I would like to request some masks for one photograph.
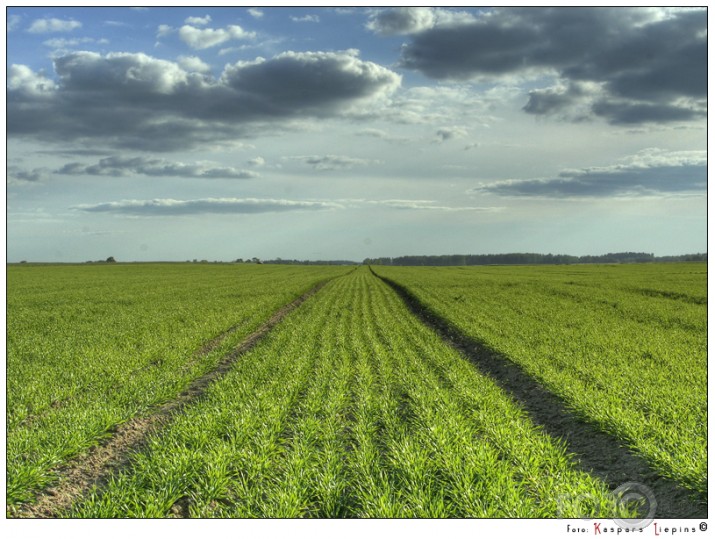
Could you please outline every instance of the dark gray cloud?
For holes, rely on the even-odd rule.
[[[390,94],[401,84],[399,75],[376,64],[360,60],[356,51],[340,52],[286,52],[268,60],[260,59],[228,65],[218,79],[205,74],[187,71],[178,64],[139,53],[111,53],[105,56],[91,52],[73,52],[54,58],[56,80],[34,72],[25,66],[12,65],[8,71],[7,102],[7,131],[9,136],[24,136],[52,142],[85,142],[152,151],[170,151],[229,142],[252,136],[259,132],[283,131],[291,120],[340,116],[348,113],[352,106],[362,105]]]
[[[96,164],[88,165],[76,162],[69,163],[54,172],[58,174],[69,175],[90,175],[118,177],[136,175],[172,177],[246,179],[258,177],[257,173],[232,167],[224,167],[206,163],[195,163],[189,164],[161,159],[141,157],[129,157],[113,156],[99,160]]]
[[[588,102],[588,97],[592,94],[581,84],[570,80],[567,84],[541,90],[536,90],[529,93],[529,99],[523,110],[528,113],[538,115],[552,115],[571,120],[584,120],[588,119],[590,111],[581,106],[583,102]]]
[[[437,130],[436,135],[435,141],[440,143],[445,142],[449,140],[461,138],[468,136],[468,131],[464,127],[456,126],[452,126],[450,127],[443,127]]]
[[[399,7],[390,9],[380,10],[371,17],[366,26],[376,34],[385,36],[415,33],[433,27],[436,19],[433,9],[429,7]]]
[[[126,200],[96,204],[79,205],[72,208],[80,211],[94,213],[109,213],[139,216],[170,216],[200,214],[251,214],[277,212],[326,210],[342,208],[339,204],[327,202],[313,201],[302,201],[275,199],[236,198],[206,198],[189,200],[162,199],[142,200]]]
[[[30,183],[45,181],[49,178],[49,170],[45,168],[37,168],[30,170],[15,166],[7,166],[7,183],[12,184],[31,182]]]
[[[400,84],[399,76],[385,68],[374,63],[361,61],[357,57],[357,51],[352,50],[340,53],[322,52],[299,53],[293,52],[282,53],[271,60],[242,63],[227,67],[222,76],[222,81],[240,95],[249,96],[262,115],[286,116],[301,112],[319,116],[335,114],[343,106],[351,102],[366,99],[390,92]]]
[[[627,164],[608,167],[599,167],[561,172],[558,177],[521,180],[508,180],[482,185],[470,191],[474,194],[490,194],[513,197],[563,198],[583,198],[625,196],[661,196],[691,193],[705,193],[707,186],[707,168],[704,156],[699,152],[682,152],[662,153],[650,151],[636,156]]]
[[[478,20],[457,25],[438,25],[413,35],[402,51],[400,66],[418,71],[435,79],[467,80],[477,78],[492,78],[510,75],[537,77],[546,75],[559,77],[563,82],[560,90],[534,90],[523,110],[533,114],[550,114],[588,103],[591,115],[602,116],[612,123],[670,122],[704,117],[707,85],[707,14],[705,10],[670,10],[659,8],[598,8],[500,8],[483,15]],[[586,93],[578,82],[593,86]]]
[[[429,7],[397,7],[385,9],[373,10],[366,26],[370,30],[379,35],[384,36],[402,35],[418,33],[438,25],[444,26],[455,25],[473,21],[475,16],[467,12],[448,9]]]
[[[703,114],[706,110],[706,106],[702,107],[681,106],[662,103],[645,103],[622,101],[600,100],[593,104],[592,109],[595,114],[607,118],[613,125],[638,124],[647,122],[666,123],[680,121],[685,121],[703,118]]]

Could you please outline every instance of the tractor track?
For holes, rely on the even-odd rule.
[[[12,518],[59,518],[79,498],[96,486],[101,488],[111,475],[129,465],[131,454],[142,447],[150,434],[156,433],[186,406],[198,400],[213,382],[227,374],[239,358],[254,347],[261,339],[290,313],[308,299],[317,294],[330,280],[320,283],[274,313],[271,317],[226,355],[216,367],[194,380],[176,398],[155,408],[148,414],[130,419],[112,429],[109,436],[83,454],[55,469],[59,477],[59,481],[48,487],[37,495],[36,501],[7,508],[7,517]],[[232,327],[203,346],[198,353],[205,354],[219,346],[236,328]]]
[[[386,284],[399,295],[414,315],[438,334],[440,338],[463,355],[483,373],[491,378],[523,408],[534,423],[542,427],[547,434],[564,442],[567,452],[573,456],[581,469],[599,478],[613,489],[629,482],[638,482],[650,488],[657,501],[656,518],[708,518],[707,501],[702,494],[689,490],[654,470],[644,458],[632,452],[616,437],[581,419],[571,411],[565,402],[545,388],[518,365],[494,350],[458,330],[447,320],[436,314],[405,287],[390,279],[379,275],[370,268],[371,273]]]

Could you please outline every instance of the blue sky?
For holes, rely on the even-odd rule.
[[[524,252],[595,254],[619,251],[644,251],[662,255],[707,251],[707,114],[707,19],[705,10],[650,8],[349,8],[17,8],[7,9],[7,261],[162,260],[261,258],[344,259],[421,254]]]

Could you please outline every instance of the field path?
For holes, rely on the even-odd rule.
[[[286,316],[327,284],[326,280],[275,312],[273,316],[247,337],[226,356],[215,368],[196,379],[175,399],[163,404],[149,414],[134,418],[116,427],[112,434],[99,445],[91,448],[86,454],[79,456],[57,470],[60,482],[40,493],[34,503],[24,504],[11,512],[11,516],[25,518],[51,518],[68,509],[75,500],[95,485],[99,486],[113,472],[127,465],[130,453],[138,449],[150,433],[155,432],[170,421],[173,416],[186,406],[201,397],[211,383],[225,375],[239,357],[255,346],[257,342]],[[205,354],[214,349],[236,329],[231,328],[205,344],[196,354]]]
[[[698,493],[686,489],[675,482],[658,474],[643,458],[633,453],[617,438],[582,420],[569,410],[565,403],[530,376],[517,364],[456,329],[453,324],[436,314],[407,289],[395,281],[377,274],[371,269],[372,273],[392,288],[419,319],[438,333],[443,340],[467,358],[482,372],[490,377],[518,403],[529,415],[532,421],[553,437],[564,441],[568,451],[578,459],[583,470],[601,479],[614,489],[627,482],[639,482],[651,489],[658,503],[657,518],[707,518],[707,504]]]
[[[612,491],[623,483],[637,481],[653,489],[658,503],[657,518],[705,518],[708,509],[691,501],[692,493],[661,477],[611,437],[578,420],[564,405],[510,362],[453,330],[445,321],[433,315],[402,287],[363,267],[319,285],[287,305],[225,357],[216,369],[193,381],[179,397],[117,428],[108,440],[61,470],[61,482],[15,514],[20,517],[129,518],[197,517],[240,518],[350,517],[371,518],[435,518],[458,517],[499,518],[613,518],[624,509]]]
[[[583,470],[578,461],[569,456],[562,443],[545,433],[490,377],[483,374],[409,310],[398,294],[365,267],[335,279],[289,315],[225,374],[155,433],[108,479],[77,500],[62,516],[81,518],[163,518],[167,517],[230,518],[293,518],[297,517],[424,518],[468,517],[505,518],[599,516],[622,514],[606,483]]]

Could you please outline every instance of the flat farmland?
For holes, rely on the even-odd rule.
[[[702,263],[528,267],[375,268],[376,273],[397,283],[425,309],[450,324],[453,328],[522,367],[528,375],[564,400],[575,413],[617,437],[635,451],[646,457],[661,473],[706,496],[707,487],[707,265]]]
[[[216,366],[227,350],[253,332],[278,309],[332,276],[347,272],[346,268],[233,265],[145,264],[138,265],[8,266],[7,279],[7,491],[9,507],[33,500],[38,490],[56,481],[58,468],[107,436],[119,425],[158,404],[175,398],[190,382]]]
[[[635,516],[640,509],[620,502],[613,490],[627,480],[651,486],[659,500],[659,516],[706,515],[706,265],[691,263],[629,266],[485,267],[474,268],[320,267],[197,264],[8,267],[8,515],[111,518],[116,517],[424,517],[558,518]],[[81,482],[73,478],[127,430],[160,415],[161,421],[118,449]],[[485,353],[521,370],[511,386],[479,363]],[[532,411],[532,384],[565,409],[545,419]],[[581,434],[562,438],[551,429],[554,423]],[[592,466],[596,452],[609,458]],[[528,391],[513,391],[515,380]]]

